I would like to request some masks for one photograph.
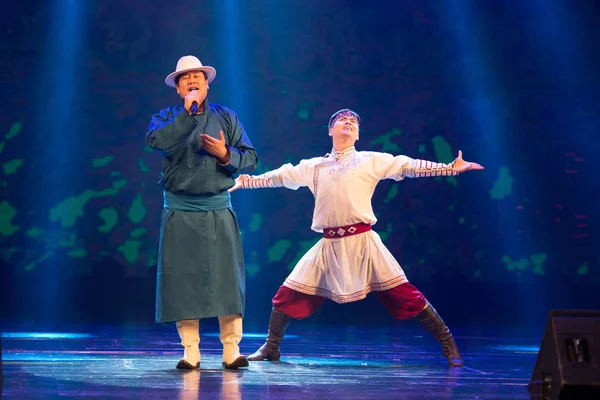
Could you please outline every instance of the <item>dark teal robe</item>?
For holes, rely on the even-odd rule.
[[[250,173],[259,161],[256,152],[236,114],[227,108],[205,101],[205,112],[194,117],[190,116],[181,106],[166,108],[153,116],[146,135],[148,145],[162,154],[163,159],[160,182],[165,190],[165,203],[160,232],[156,300],[156,322],[165,323],[185,319],[195,319],[245,313],[245,270],[239,226],[227,192],[234,184],[234,177],[239,173]],[[223,131],[230,153],[230,162],[226,167],[219,164],[218,160],[203,149],[199,136],[203,132],[219,139],[219,131]]]

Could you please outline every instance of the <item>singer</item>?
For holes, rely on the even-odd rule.
[[[217,75],[214,67],[204,66],[194,55],[179,58],[175,71],[166,77],[165,84],[175,88],[184,104],[165,108],[153,115],[146,134],[147,145],[162,155],[161,177],[159,183],[163,187],[164,203],[159,240],[156,299],[156,323],[175,323],[185,352],[176,367],[180,369],[198,369],[200,364],[199,337],[199,319],[218,316],[223,352],[222,359],[224,369],[235,369],[248,366],[248,360],[238,351],[242,335],[242,320],[245,308],[245,268],[238,222],[232,207],[228,189],[234,186],[234,178],[237,174],[251,172],[257,166],[258,158],[255,150],[236,114],[226,107],[209,103],[207,96],[209,85]]]

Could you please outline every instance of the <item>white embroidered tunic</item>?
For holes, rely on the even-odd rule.
[[[401,180],[408,177],[443,176],[457,175],[450,165],[414,159],[402,155],[398,156],[377,152],[359,152],[352,147],[339,151],[334,150],[326,156],[303,160],[297,165],[286,164],[262,175],[251,177],[242,183],[242,188],[283,187],[295,190],[301,187],[308,187],[316,198],[311,229],[322,233],[324,229],[362,223],[374,225],[377,220],[372,209],[371,198],[379,181],[385,179]],[[284,286],[306,294],[326,297],[338,303],[345,303],[364,299],[369,292],[389,290],[408,281],[402,268],[382,242],[379,235],[373,230],[346,237],[321,239],[304,255],[284,282]]]

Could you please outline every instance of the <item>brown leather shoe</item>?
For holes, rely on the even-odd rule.
[[[248,361],[245,356],[241,355],[235,360],[232,363],[228,364],[224,361],[222,363],[223,368],[231,370],[235,370],[242,367],[248,367],[249,365]]]
[[[181,359],[176,366],[177,369],[199,369],[200,365],[200,362],[197,363],[196,366],[194,366],[184,359]]]

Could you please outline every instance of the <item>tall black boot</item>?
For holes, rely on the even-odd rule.
[[[426,308],[422,311],[416,317],[421,325],[432,334],[435,339],[442,343],[442,353],[448,360],[449,365],[453,367],[462,367],[464,363],[457,346],[449,329],[445,324],[433,306],[428,301]]]
[[[254,353],[246,358],[250,361],[280,361],[280,344],[291,321],[292,318],[278,311],[273,308],[271,313],[268,331],[268,336],[264,344]]]

